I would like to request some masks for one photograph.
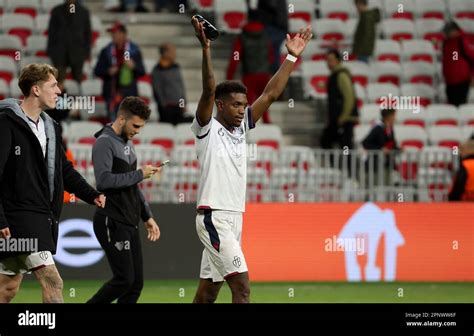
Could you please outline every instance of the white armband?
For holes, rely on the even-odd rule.
[[[288,60],[294,63],[296,62],[298,58],[290,54],[288,54],[286,58]]]

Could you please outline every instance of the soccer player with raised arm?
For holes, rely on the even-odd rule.
[[[311,28],[302,29],[292,38],[287,34],[286,45],[289,54],[278,71],[269,82],[261,96],[249,107],[246,95],[246,87],[239,81],[226,81],[216,86],[211,64],[210,41],[205,36],[203,24],[193,19],[194,28],[202,47],[203,56],[202,71],[203,91],[197,108],[196,117],[191,126],[196,138],[196,149],[201,171],[197,203],[196,229],[199,237],[204,246],[201,263],[200,282],[194,299],[194,303],[214,303],[225,279],[232,291],[232,303],[248,303],[250,299],[250,289],[247,265],[241,247],[242,217],[245,210],[247,165],[246,160],[246,133],[253,128],[262,115],[283,92],[296,61],[312,37]],[[213,118],[213,106],[215,102],[218,114]]]

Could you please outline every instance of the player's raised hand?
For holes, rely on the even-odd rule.
[[[210,41],[206,36],[204,30],[204,22],[199,22],[197,18],[193,17],[192,19],[192,23],[194,27],[195,31],[195,33],[203,48],[206,49],[210,47]]]
[[[286,44],[285,44],[289,54],[294,56],[299,57],[312,37],[312,33],[311,26],[308,26],[304,29],[303,27],[292,39],[288,33],[286,39]]]
[[[148,234],[147,238],[151,241],[153,242],[158,240],[160,236],[160,230],[156,222],[153,218],[150,218],[149,220],[145,222],[145,225],[148,232]]]

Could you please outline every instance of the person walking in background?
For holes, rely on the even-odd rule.
[[[281,46],[285,40],[288,29],[288,8],[286,0],[258,0],[257,10],[259,20],[263,23],[265,31],[270,39],[272,44],[273,60],[271,67],[271,70],[273,74],[279,69],[280,63],[280,50]]]
[[[443,74],[446,85],[446,94],[448,103],[457,106],[467,103],[468,94],[471,82],[474,76],[474,49],[470,44],[466,36],[457,23],[450,21],[444,26],[445,39],[442,46],[442,62]]]
[[[71,67],[72,77],[79,85],[82,80],[84,62],[89,58],[91,53],[92,37],[90,14],[88,10],[79,1],[73,0],[68,0],[64,3],[53,8],[50,19],[48,29],[47,53],[53,64],[58,70],[58,81],[61,86],[66,77],[67,69]]]
[[[102,78],[103,82],[102,94],[106,102],[110,120],[115,120],[116,114],[121,101],[128,96],[138,96],[138,90],[137,79],[145,74],[145,70],[141,52],[138,46],[128,39],[126,26],[122,23],[117,21],[108,30],[112,35],[112,42],[101,50],[98,61],[94,70],[94,74],[98,77]]]
[[[176,47],[170,43],[165,43],[159,46],[160,59],[153,69],[151,74],[152,80],[153,93],[159,110],[160,122],[172,123],[174,125],[183,122],[192,122],[192,117],[186,118],[184,114],[186,110],[186,93],[180,65],[176,63]]]
[[[226,76],[227,80],[232,80],[239,64],[241,65],[242,79],[243,84],[247,87],[247,97],[249,104],[252,104],[263,92],[268,82],[272,76],[271,66],[273,62],[273,58],[272,43],[265,31],[264,26],[258,19],[258,12],[251,10],[249,12],[249,21],[243,26],[241,35],[235,39],[234,45]],[[263,118],[263,123],[270,123],[269,111],[265,111]]]
[[[354,36],[352,53],[356,58],[358,60],[368,63],[369,59],[373,53],[375,45],[377,23],[381,20],[380,10],[377,8],[369,9],[368,4],[368,0],[355,0],[355,5],[359,14],[359,19]]]
[[[328,121],[321,138],[321,146],[325,149],[331,149],[336,141],[341,148],[353,149],[353,129],[358,120],[358,114],[357,101],[355,91],[350,73],[348,69],[341,64],[341,55],[338,50],[333,49],[327,52],[326,60],[328,67],[331,72],[327,82],[328,94],[327,103]]]

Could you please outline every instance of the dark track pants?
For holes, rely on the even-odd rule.
[[[104,284],[100,289],[87,303],[110,303],[117,299],[117,303],[136,303],[141,293],[143,286],[143,260],[138,227],[129,225],[115,221],[110,218],[96,213],[94,219],[94,231],[99,242],[105,252],[114,277]]]

